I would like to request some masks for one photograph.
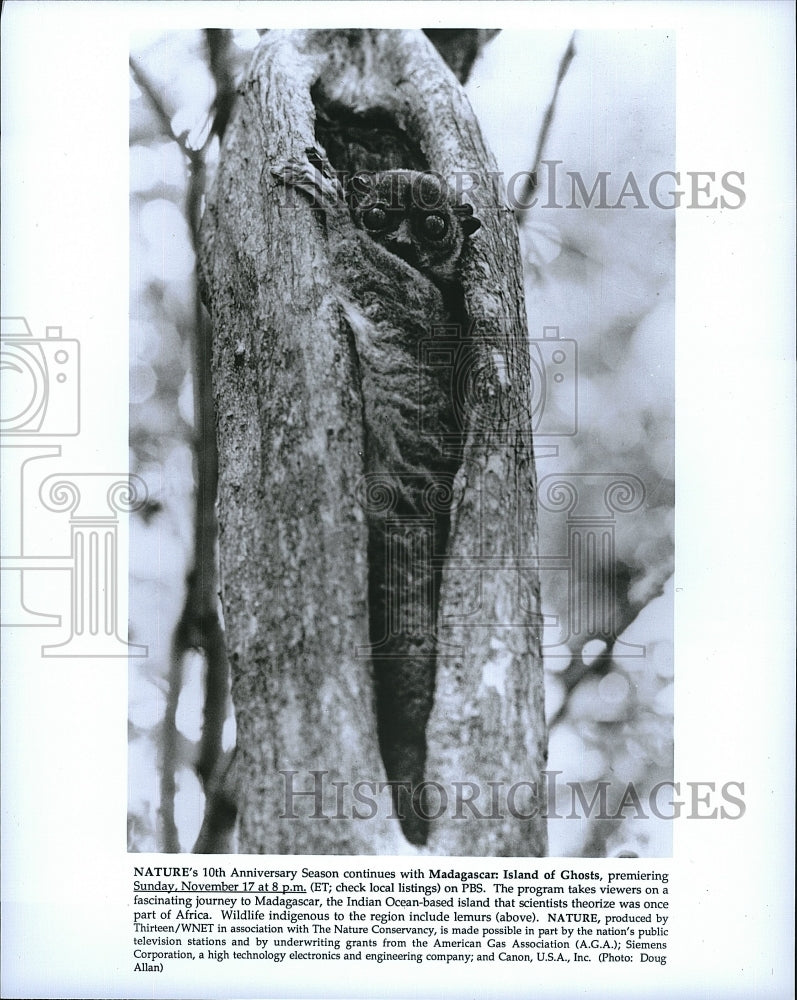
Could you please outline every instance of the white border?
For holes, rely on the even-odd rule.
[[[793,423],[794,13],[788,3],[242,4],[6,3],[2,32],[3,112],[3,314],[25,314],[37,333],[53,322],[80,339],[88,365],[86,412],[95,416],[90,437],[83,434],[75,463],[115,470],[127,468],[127,64],[129,31],[219,24],[433,26],[444,23],[535,28],[673,28],[678,42],[678,164],[681,169],[744,169],[747,204],[738,212],[678,213],[676,720],[677,775],[686,780],[745,780],[747,815],[735,823],[684,821],[676,824],[670,962],[656,977],[573,973],[535,979],[535,995],[639,995],[788,996],[791,984],[793,835]],[[42,662],[30,635],[3,635],[3,991],[6,996],[230,995],[232,984],[203,964],[202,985],[130,978],[127,858],[125,853],[126,669],[123,661]],[[320,971],[305,966],[259,987],[265,995],[325,995]],[[369,995],[397,995],[395,975],[385,974]],[[466,987],[449,969],[446,981],[451,996]],[[468,993],[483,988],[469,975]]]

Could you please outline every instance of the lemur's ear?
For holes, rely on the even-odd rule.
[[[454,206],[454,212],[460,224],[463,233],[468,236],[478,230],[481,226],[480,220],[473,215],[473,209],[471,205],[467,204]]]

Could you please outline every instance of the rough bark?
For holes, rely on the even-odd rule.
[[[483,227],[464,267],[463,285],[479,362],[471,374],[467,435],[441,592],[440,641],[434,709],[428,730],[427,779],[442,787],[449,807],[433,825],[427,850],[434,854],[543,855],[547,841],[531,792],[545,757],[530,413],[528,349],[517,236],[511,216],[487,178],[496,171],[462,89],[421,31],[309,32],[268,32],[255,56],[227,133],[215,188],[203,221],[202,280],[214,327],[213,362],[220,464],[219,512],[223,602],[237,723],[240,847],[246,852],[383,854],[409,852],[384,792],[374,819],[352,819],[351,784],[385,780],[377,743],[371,666],[360,650],[368,645],[366,526],[354,492],[362,467],[362,410],[353,377],[349,341],[338,311],[322,221],[302,199],[289,200],[270,170],[316,145],[314,99],[355,112],[380,111],[421,151],[427,167],[454,181],[463,174]],[[298,791],[322,787],[310,772],[324,772],[324,818],[312,818],[316,800],[306,796],[291,805],[300,819],[284,818],[286,770]],[[454,809],[457,788],[476,800],[477,820],[473,808]],[[513,811],[507,809],[507,789],[514,784]]]

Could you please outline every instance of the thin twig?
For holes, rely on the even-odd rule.
[[[187,142],[188,130],[178,135],[174,130],[171,123],[171,117],[165,107],[155,86],[144,69],[137,60],[130,56],[129,65],[136,84],[146,96],[160,124],[163,135],[168,139],[175,142],[193,165],[202,163],[202,151],[194,149]]]
[[[554,116],[560,87],[576,54],[575,32],[571,37],[560,62],[553,94],[545,113],[539,135],[532,168],[526,179],[518,202],[519,206],[528,206],[538,185],[538,174],[540,162]],[[525,213],[526,209],[518,208],[515,214],[519,222]]]

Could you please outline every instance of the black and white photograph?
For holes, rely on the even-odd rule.
[[[257,2],[11,2],[2,11],[2,296],[0,346],[3,997],[603,997],[793,997],[794,747],[794,5],[778,0],[721,2]]]
[[[683,199],[721,199],[729,209],[744,205],[744,181],[734,172],[713,179],[680,175],[675,169],[675,45],[667,32],[399,31],[214,31],[158,35],[131,53],[131,470],[148,488],[131,534],[131,629],[150,650],[131,675],[131,849],[260,853],[428,854],[541,856],[549,836],[557,856],[669,855],[673,701],[674,315],[675,209]]]

